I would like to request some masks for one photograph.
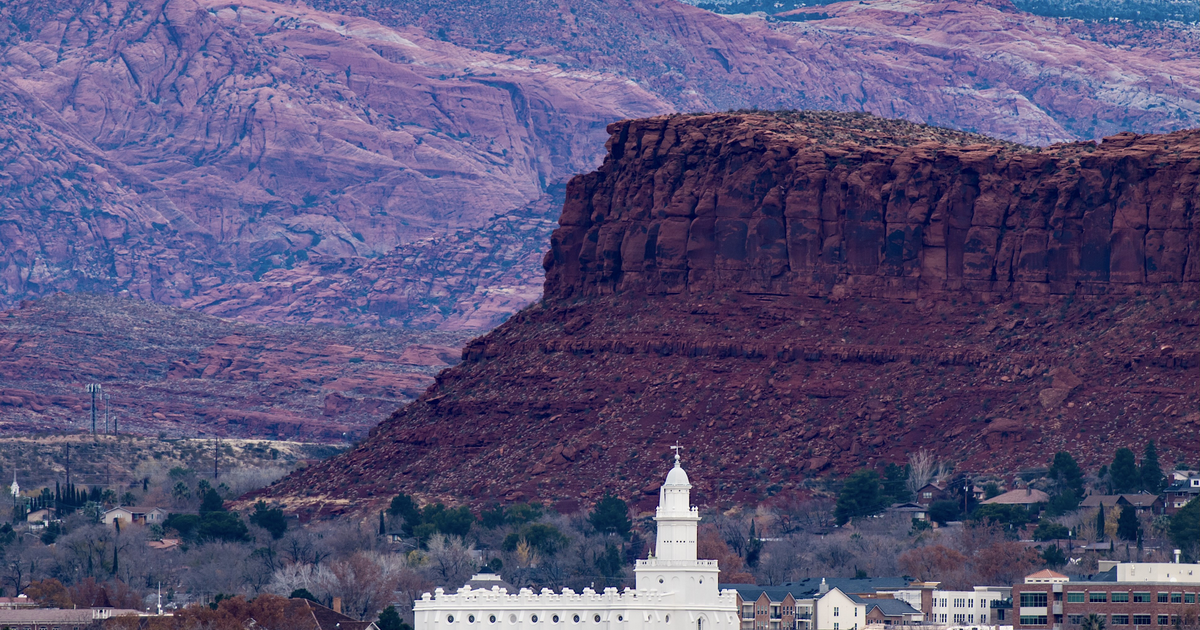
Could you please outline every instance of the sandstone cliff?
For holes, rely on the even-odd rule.
[[[547,292],[550,297],[632,291],[655,293],[734,291],[784,295],[889,297],[912,300],[958,293],[968,299],[1043,299],[1050,294],[1128,294],[1145,290],[1189,294],[1200,292],[1200,200],[1200,131],[1157,136],[1117,135],[1099,144],[1056,145],[1039,151],[969,136],[871,118],[804,113],[769,117],[678,116],[610,125],[609,157],[599,171],[573,179],[547,261]]]
[[[1011,472],[1048,463],[1055,450],[1070,450],[1087,467],[1111,460],[1113,448],[1157,439],[1165,461],[1192,460],[1200,450],[1200,357],[1195,348],[1200,300],[1196,265],[1200,132],[1111,138],[1100,144],[1058,145],[1039,150],[962,133],[857,115],[814,114],[667,116],[614,125],[604,166],[572,181],[547,265],[546,298],[465,347],[461,364],[445,371],[420,398],[385,421],[357,449],[283,480],[265,492],[304,514],[367,510],[399,491],[480,505],[537,498],[569,509],[612,492],[649,508],[671,443],[683,443],[701,503],[719,506],[805,492],[822,477],[901,460],[917,448],[928,448],[961,471]]]

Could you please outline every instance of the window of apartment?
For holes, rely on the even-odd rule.
[[[833,630],[839,630],[839,623],[835,622],[834,625]]]
[[[1167,592],[1157,592],[1157,603],[1167,603],[1169,595]]]
[[[839,607],[834,607],[833,610],[833,615],[836,616],[834,617],[839,616]]]
[[[754,608],[752,604],[747,604],[742,606],[742,615],[743,619],[754,619]]]
[[[1171,593],[1170,598],[1170,603],[1182,603],[1182,593]]]
[[[1083,615],[1076,614],[1072,614],[1067,616],[1069,624],[1074,625],[1081,625],[1083,617]]]
[[[1047,594],[1044,592],[1024,592],[1020,594],[1020,607],[1047,607]]]
[[[1196,603],[1196,593],[1185,593],[1184,596],[1184,603],[1191,604]]]
[[[1067,593],[1067,603],[1083,603],[1085,600],[1085,593],[1077,591],[1071,591]]]
[[[1116,603],[1125,603],[1130,601],[1128,592],[1111,592],[1111,602]]]
[[[1161,614],[1157,616],[1158,625],[1163,626],[1169,625],[1169,616]]]
[[[1004,621],[1006,617],[1005,616],[1006,611],[1002,608],[996,608],[997,618],[998,621]]]
[[[781,619],[781,613],[780,606],[776,605],[771,605],[771,613],[770,615],[772,619]]]
[[[1027,616],[1023,615],[1019,617],[1019,625],[1028,626],[1043,626],[1047,625],[1047,615],[1033,616]]]
[[[955,624],[961,624],[966,622],[966,614],[954,614],[953,618]]]
[[[1151,615],[1145,614],[1137,614],[1133,615],[1133,625],[1151,625]]]
[[[1133,592],[1133,603],[1148,603],[1151,601],[1149,592]]]
[[[968,623],[974,624],[975,615],[973,614],[969,614],[968,617]]]
[[[1089,603],[1102,603],[1107,602],[1107,592],[1089,592]]]
[[[1129,615],[1125,614],[1113,614],[1111,617],[1111,625],[1115,626],[1118,625],[1129,625]]]

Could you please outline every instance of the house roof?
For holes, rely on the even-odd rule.
[[[26,624],[55,623],[89,625],[93,620],[93,612],[91,608],[71,609],[63,609],[37,608],[31,609],[21,608],[19,609],[0,609],[0,624]]]
[[[1065,575],[1048,569],[1043,569],[1032,574],[1026,576],[1026,579],[1056,579],[1069,578]]]
[[[874,593],[880,590],[895,590],[905,588],[911,581],[901,577],[882,577],[880,578],[825,578],[826,584],[830,590],[837,588],[847,595],[859,593]],[[797,599],[808,598],[819,593],[822,578],[817,577],[786,583],[782,585],[790,590]]]
[[[1081,502],[1081,507],[1091,508],[1103,506],[1110,507],[1123,504],[1138,507],[1151,507],[1159,497],[1156,495],[1144,493],[1134,494],[1096,495],[1090,495]]]
[[[890,617],[917,614],[921,613],[903,600],[891,599],[867,599],[865,601],[868,615],[874,608],[878,608],[883,615]]]
[[[718,587],[722,589],[736,589],[743,602],[750,602],[757,601],[764,592],[770,601],[775,602],[782,602],[790,594],[795,598],[799,598],[793,589],[785,587],[769,587],[746,584],[725,584]]]
[[[1181,493],[1196,494],[1200,493],[1200,487],[1190,485],[1190,482],[1186,480],[1177,480],[1167,487],[1164,492],[1171,493]]]
[[[502,580],[500,576],[492,573],[480,573],[475,575],[465,584],[473,590],[490,590],[494,587],[498,587],[506,590],[510,593],[514,593],[518,590],[514,586]]]
[[[897,512],[924,512],[928,510],[927,507],[917,503],[909,502],[898,503],[891,506],[889,510]]]
[[[104,514],[108,514],[117,511],[123,511],[131,513],[137,513],[142,514],[151,512],[156,510],[161,511],[165,511],[158,507],[142,506],[118,506],[105,511]]]
[[[1039,503],[1045,503],[1049,501],[1049,495],[1043,491],[1029,488],[1022,488],[1009,491],[981,502],[985,504],[1024,505]]]
[[[317,630],[377,630],[375,623],[368,621],[359,621],[307,599],[296,598],[291,601],[300,601],[306,606],[316,624]]]
[[[173,538],[164,538],[161,540],[153,541],[147,541],[147,546],[153,549],[162,550],[166,550],[175,548],[181,546],[181,540]]]

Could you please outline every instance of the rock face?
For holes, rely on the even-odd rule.
[[[764,294],[929,299],[955,293],[974,299],[1041,299],[1050,294],[1128,294],[1144,290],[1196,294],[1200,289],[1200,232],[1197,228],[1200,187],[1200,131],[1145,137],[1125,133],[1096,144],[1060,145],[1037,151],[969,136],[945,138],[946,133],[868,118],[799,113],[775,117],[679,116],[613,124],[609,157],[599,171],[573,179],[547,261],[549,297],[618,292],[669,293],[732,290]]]
[[[245,289],[214,289],[223,285],[255,283],[274,269],[312,280],[331,259],[351,260],[350,266],[368,266],[368,259],[391,254],[401,245],[485,226],[492,217],[544,201],[553,185],[598,163],[606,122],[665,111],[668,104],[625,79],[607,73],[563,73],[555,66],[465,49],[431,38],[415,28],[386,28],[368,19],[328,14],[302,7],[253,0],[235,5],[201,0],[157,0],[112,3],[74,0],[64,3],[18,2],[0,8],[0,199],[5,220],[0,231],[0,304],[65,290],[123,293],[168,304],[204,307]],[[251,316],[278,312],[268,280]],[[532,286],[539,284],[537,263],[529,261]],[[358,295],[334,297],[352,303]]]
[[[84,385],[97,382],[111,398],[98,401],[98,430],[103,431],[105,408],[122,434],[289,439],[345,442],[364,435],[380,415],[415,398],[442,368],[458,362],[458,348],[466,336],[453,333],[404,334],[392,331],[295,325],[269,327],[230,321],[135,299],[76,294],[49,297],[0,314],[0,435],[91,430],[91,398]]]
[[[465,347],[462,363],[442,373],[426,393],[383,423],[356,449],[284,480],[265,492],[306,514],[369,509],[400,491],[482,505],[497,501],[593,501],[610,491],[649,508],[655,480],[676,441],[683,445],[703,503],[720,506],[803,492],[818,478],[903,459],[924,447],[962,471],[1016,472],[1068,449],[1089,468],[1111,460],[1113,449],[1158,440],[1167,462],[1200,454],[1200,357],[1193,343],[1200,325],[1200,287],[1196,269],[1200,132],[1115,138],[1039,150],[955,132],[858,115],[783,114],[660,117],[614,125],[604,166],[572,180],[547,265],[546,299]]]
[[[318,0],[309,6],[256,1],[166,0],[25,2],[0,5],[0,304],[68,290],[123,294],[253,321],[370,324],[485,330],[539,294],[546,222],[557,215],[555,192],[569,177],[597,166],[607,124],[623,118],[740,107],[860,110],[976,131],[1029,144],[1094,139],[1120,131],[1159,132],[1200,125],[1200,41],[1191,27],[1093,24],[1028,16],[1005,2],[848,2],[819,8],[832,17],[795,24],[717,15],[670,0],[530,0],[415,0],[411,2]],[[529,244],[511,253],[485,254],[507,238]],[[504,214],[532,231],[505,228]]]

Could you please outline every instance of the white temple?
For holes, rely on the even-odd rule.
[[[463,587],[450,594],[439,588],[434,594],[427,593],[414,604],[415,630],[468,630],[475,627],[484,629],[573,630],[739,630],[735,590],[718,590],[718,565],[716,560],[697,559],[698,510],[690,505],[690,484],[687,474],[681,467],[677,451],[674,466],[660,490],[660,502],[656,512],[657,536],[655,551],[649,559],[637,560],[635,588],[622,591],[612,587],[600,592],[584,588],[581,594],[565,588],[559,594],[545,588],[538,594],[526,588],[513,595],[497,585],[488,590]]]

